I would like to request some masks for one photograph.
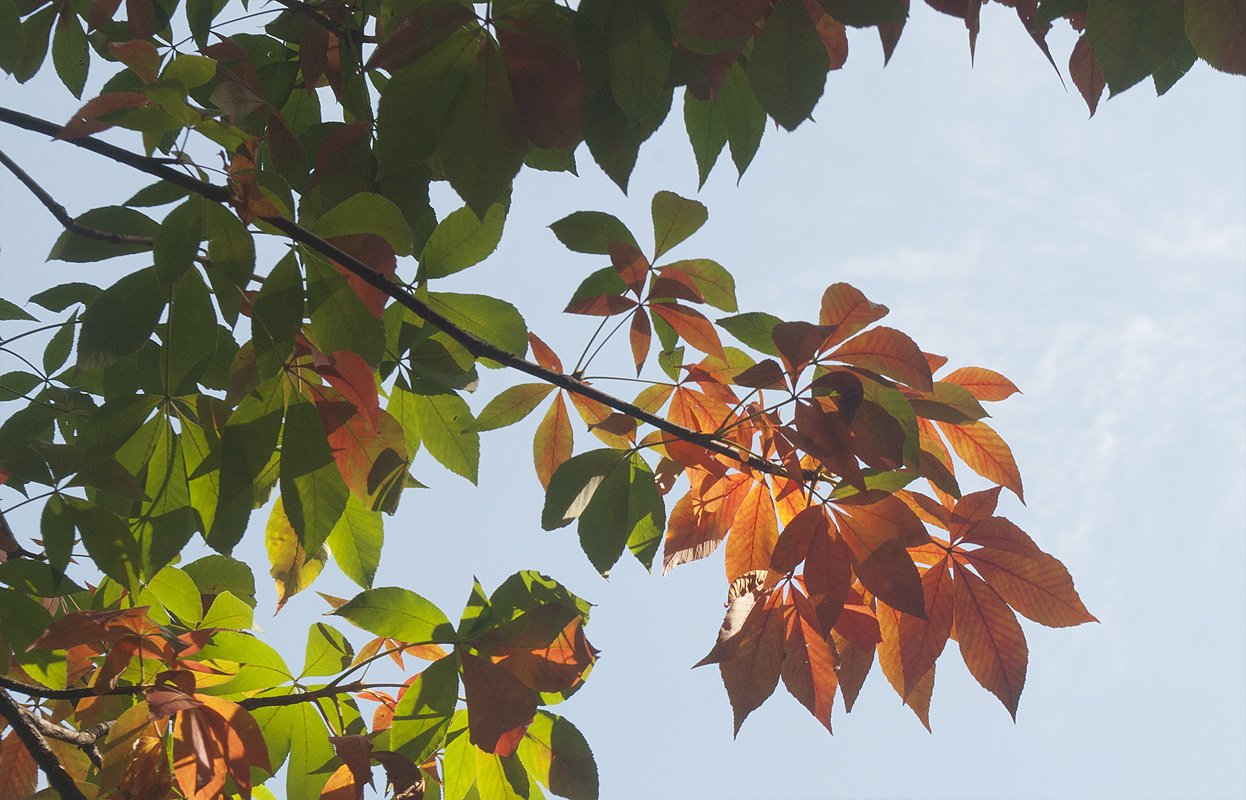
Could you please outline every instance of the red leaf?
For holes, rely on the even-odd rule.
[[[399,422],[383,409],[377,412],[378,425],[374,426],[347,401],[317,398],[316,405],[338,468],[351,492],[375,510],[392,507],[397,499],[396,489],[402,486],[409,463],[404,432]]]
[[[818,325],[798,321],[778,323],[772,330],[771,337],[794,384],[796,378],[831,338],[836,333],[833,327]]]
[[[779,535],[772,552],[768,569],[781,575],[787,575],[800,563],[805,560],[814,537],[829,535],[829,520],[823,505],[805,508],[789,521]]]
[[[639,305],[635,299],[621,295],[603,294],[586,298],[577,302],[569,304],[563,311],[567,313],[596,316],[611,316],[628,310]]]
[[[944,377],[943,381],[959,385],[964,388],[978,401],[1000,401],[1020,391],[1011,381],[999,373],[981,367],[965,367],[956,370]]]
[[[634,245],[618,239],[611,239],[608,244],[608,251],[613,265],[616,271],[628,287],[639,297],[649,272],[649,262],[642,252]]]
[[[502,742],[504,735],[515,729],[528,725],[534,718],[537,706],[537,694],[506,669],[488,660],[460,649],[463,683],[466,697],[469,725],[469,740],[483,751],[500,755],[511,755],[517,742]]]
[[[539,338],[536,334],[529,332],[527,336],[534,357],[539,365],[557,372],[562,373],[563,369],[561,361],[551,348]]]
[[[793,586],[790,590],[791,603],[783,608],[786,626],[786,637],[781,674],[785,685],[791,694],[807,708],[819,722],[831,731],[831,712],[838,683],[835,658],[820,630],[818,619],[809,600]]]
[[[679,24],[679,28],[697,38],[715,40],[730,39],[742,35],[754,33],[769,7],[768,0],[689,0]]]
[[[110,42],[108,46],[111,54],[137,74],[144,84],[154,83],[158,78],[161,58],[154,45],[145,39],[139,39],[128,42]]]
[[[1070,76],[1086,103],[1092,118],[1097,108],[1098,103],[1106,86],[1106,80],[1098,65],[1093,50],[1083,33],[1075,44],[1070,57],[1069,66]]]
[[[150,39],[154,33],[155,19],[155,13],[152,0],[126,0],[127,21],[129,34],[134,39]]]
[[[676,303],[655,303],[650,306],[652,311],[660,316],[675,330],[678,335],[692,346],[705,353],[726,360],[726,356],[717,333],[712,323],[705,317],[695,310]]]
[[[950,566],[946,556],[922,575],[921,582],[925,600],[926,619],[921,619],[898,611],[884,602],[878,607],[878,617],[883,640],[879,648],[879,658],[889,679],[901,698],[907,701],[943,651],[951,631],[953,619],[954,596]]]
[[[868,651],[872,657],[875,646],[882,640],[875,612],[864,601],[855,587],[850,589],[840,614],[834,625],[833,632],[837,633],[863,651]]]
[[[352,404],[364,418],[372,429],[376,430],[379,424],[379,397],[372,368],[357,353],[350,351],[337,351],[316,359],[315,371],[327,380],[332,387],[338,391],[345,400]]]
[[[675,266],[665,266],[655,280],[650,293],[650,298],[659,298],[680,299],[698,303],[704,303],[706,299],[692,276]]]
[[[973,470],[983,477],[1013,491],[1024,504],[1022,480],[1010,448],[996,432],[983,422],[978,421],[970,424],[954,425],[940,422],[936,423],[956,454]]]
[[[1050,627],[1063,627],[1098,621],[1084,606],[1074,587],[1073,581],[1067,570],[1059,560],[1045,553],[1021,554],[991,547],[982,548],[962,553],[964,557],[1011,607],[1031,620]]]
[[[836,331],[827,343],[828,347],[842,342],[888,313],[888,309],[885,305],[871,303],[858,289],[846,283],[836,283],[829,287],[822,297],[819,321],[821,325],[836,327]]]
[[[885,327],[878,327],[863,333],[844,343],[830,355],[837,360],[873,371],[924,392],[933,392],[933,381],[929,365],[920,349],[908,336],[897,330]]]
[[[629,334],[629,340],[638,377],[649,352],[651,341],[651,328],[649,318],[642,306],[638,307],[634,312]]]
[[[864,648],[859,647],[837,632],[832,632],[831,636],[839,655],[837,677],[844,700],[845,710],[850,712],[865,680],[873,666],[876,647],[872,644]]]
[[[1023,632],[1013,613],[997,593],[980,578],[970,572],[958,561],[954,561],[955,574],[954,589],[954,615],[956,635],[964,661],[970,672],[981,685],[1000,699],[1014,719],[1025,679],[1028,651]]]
[[[837,625],[850,595],[853,580],[850,553],[846,545],[831,528],[829,518],[823,509],[822,520],[812,532],[804,565],[803,580],[820,622],[819,632],[825,634]]]
[[[495,27],[511,90],[525,135],[538,149],[558,148],[573,150],[580,141],[585,91],[585,84],[576,55],[563,50],[545,28],[522,19],[508,18],[506,24]]]
[[[763,481],[759,481],[753,487],[736,513],[727,543],[725,562],[728,582],[748,572],[769,567],[779,535],[773,499],[768,485]]]
[[[548,488],[549,483],[554,473],[560,465],[571,457],[573,446],[573,432],[563,396],[560,391],[537,429],[533,444],[534,462],[538,478],[544,488]]]
[[[382,237],[376,234],[365,233],[331,237],[327,241],[354,257],[385,277],[392,278],[396,270],[396,256],[390,244]],[[364,279],[335,262],[331,262],[375,317],[380,317],[390,298],[386,293],[368,283]]]
[[[781,602],[782,592],[773,592],[760,610],[754,609],[753,613],[760,616],[755,627],[746,626],[734,655],[731,659],[720,663],[720,672],[733,709],[734,721],[734,734],[737,734],[745,718],[771,695],[778,682],[784,658],[785,631],[784,616]]]
[[[920,520],[907,505],[897,498],[889,495],[873,502],[851,503],[862,496],[857,495],[840,501],[836,517],[839,522],[839,529],[857,561],[864,561],[883,543],[893,541],[903,548],[919,546],[930,542],[930,537]]]
[[[950,537],[953,542],[957,541],[976,523],[990,519],[997,519],[1010,525],[1007,520],[992,517],[997,505],[1000,487],[996,486],[990,489],[966,495],[959,500],[948,515]]]
[[[797,402],[794,414],[796,430],[784,429],[788,439],[819,460],[832,472],[860,491],[865,491],[865,485],[856,456],[851,447],[848,427],[839,413],[827,413],[821,406],[806,402]]]
[[[145,95],[132,92],[115,92],[101,95],[85,103],[55,136],[54,139],[69,140],[96,133],[112,127],[112,123],[99,121],[99,117],[113,112],[147,105],[149,101]]]
[[[854,571],[864,587],[886,604],[909,615],[923,619],[927,618],[920,576],[912,558],[907,550],[894,541],[883,543],[872,552],[868,558],[854,565]]]
[[[38,772],[37,764],[17,735],[16,731],[10,731],[0,743],[0,800],[24,800],[34,795],[37,786]]]
[[[772,359],[765,359],[735,375],[733,382],[737,385],[754,388],[782,390],[786,388],[784,373],[778,362]]]

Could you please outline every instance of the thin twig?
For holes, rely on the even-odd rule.
[[[98,691],[94,688],[87,687],[75,689],[52,689],[23,683],[4,676],[0,675],[0,690],[6,690],[18,692],[30,697],[37,697],[45,699],[80,699],[98,696],[131,695],[142,694],[148,688],[144,686],[122,686],[103,691]]]
[[[306,702],[311,702],[324,698],[353,693],[366,689],[369,686],[359,681],[335,686],[331,685],[316,690],[294,694],[275,696],[243,698],[237,704],[248,710],[264,707],[276,707],[293,705]]]

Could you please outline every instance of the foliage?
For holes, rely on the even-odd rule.
[[[37,768],[60,797],[195,798],[272,796],[264,783],[286,764],[286,797],[359,798],[379,765],[395,797],[597,797],[598,777],[590,748],[571,722],[547,710],[581,688],[598,654],[585,637],[591,606],[546,575],[519,571],[490,593],[477,582],[457,623],[410,588],[372,586],[383,552],[383,520],[417,482],[408,467],[421,446],[445,468],[476,482],[482,433],[521,422],[546,404],[534,433],[534,469],[545,491],[544,529],[576,525],[584,555],[603,576],[628,552],[649,570],[661,552],[662,573],[724,547],[728,588],[725,621],[702,665],[717,663],[739,726],[782,683],[829,731],[836,692],[849,710],[874,662],[926,727],[937,658],[953,638],[971,674],[1015,716],[1029,655],[1016,614],[1055,628],[1093,621],[1062,564],[995,510],[1001,488],[1023,497],[1021,474],[983,406],[1018,391],[1004,376],[978,366],[955,369],[881,321],[888,310],[842,282],[826,289],[815,322],[739,310],[731,273],[711,259],[668,256],[708,220],[703,204],[663,191],[652,198],[653,244],[609,214],[582,210],[550,225],[560,242],[598,265],[571,294],[566,312],[603,319],[571,370],[505,299],[440,291],[436,281],[488,258],[502,237],[512,180],[522,167],[575,173],[578,143],[624,191],[642,144],[666,119],[682,85],[684,118],[703,184],[726,146],[741,175],[757,151],[769,118],[791,130],[807,119],[848,52],[844,26],[875,27],[889,58],[908,17],[908,0],[584,0],[575,9],[540,0],[472,4],[449,0],[285,1],[261,29],[225,35],[221,0],[126,0],[90,1],[0,0],[0,68],[24,82],[51,61],[67,90],[81,97],[92,64],[120,68],[64,127],[2,108],[0,121],[54,136],[159,178],[127,201],[73,218],[7,155],[3,163],[66,227],[48,258],[88,263],[139,253],[151,263],[104,286],[56,284],[23,303],[0,299],[0,318],[35,325],[0,344],[26,366],[0,376],[0,397],[19,406],[0,427],[0,483],[43,507],[39,532],[0,530],[0,710],[10,730],[0,743],[0,799],[34,794]],[[1246,73],[1246,5],[1240,0],[1016,0],[1010,3],[1046,59],[1049,25],[1063,16],[1080,32],[1068,69],[1093,114],[1105,85],[1114,95],[1150,75],[1161,95],[1200,58],[1227,72]],[[334,560],[362,590],[352,599],[326,597],[335,616],[367,633],[353,641],[330,622],[310,627],[303,667],[296,671],[254,630],[255,574],[230,555],[265,506],[264,542],[282,608]],[[593,352],[625,327],[635,375],[663,373],[628,402],[581,380]],[[474,415],[463,396],[481,384],[479,366],[516,368],[536,380],[502,390]],[[429,663],[396,687],[366,681],[370,667],[387,657],[406,672],[406,655]],[[982,0],[927,0],[965,23],[974,52]],[[428,185],[445,179],[466,204],[438,221],[428,200]],[[140,132],[145,157],[91,138],[111,126]],[[292,244],[258,275],[256,234]],[[212,184],[197,152],[226,152],[228,185]],[[575,452],[571,408],[604,447]],[[50,332],[40,363],[17,353],[17,340]],[[956,462],[992,483],[992,490],[961,493]],[[218,553],[183,564],[181,552],[197,534]]]

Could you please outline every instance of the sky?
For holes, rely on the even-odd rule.
[[[824,287],[845,280],[892,310],[887,321],[951,364],[989,367],[1011,378],[1024,392],[990,408],[993,426],[1010,442],[1025,481],[1027,506],[1008,496],[998,509],[1068,567],[1085,604],[1101,623],[1054,631],[1023,620],[1031,659],[1016,721],[967,672],[953,644],[939,661],[929,734],[875,670],[850,715],[836,702],[833,738],[782,688],[747,720],[733,742],[727,695],[714,668],[689,669],[712,645],[726,598],[721,552],[660,577],[626,560],[603,581],[579,550],[573,529],[540,530],[541,491],[530,462],[536,418],[484,436],[478,489],[420,453],[412,472],[431,489],[409,491],[386,527],[386,551],[376,585],[405,585],[458,616],[475,575],[489,591],[517,569],[540,569],[596,605],[586,634],[603,653],[583,691],[557,709],[584,733],[597,756],[603,798],[867,797],[1100,798],[1242,797],[1246,792],[1246,222],[1246,83],[1200,63],[1163,98],[1147,82],[1101,104],[1093,119],[1070,83],[1068,91],[1007,8],[987,5],[972,68],[962,23],[914,3],[913,16],[888,67],[871,31],[851,31],[848,65],[830,76],[813,123],[790,133],[770,128],[750,169],[739,181],[725,153],[702,191],[677,106],[666,126],[644,146],[627,197],[579,150],[580,177],[526,172],[519,178],[503,244],[488,261],[443,281],[442,290],[487,292],[515,303],[535,331],[571,361],[592,329],[591,321],[559,313],[579,281],[604,261],[564,250],[545,226],[575,209],[616,213],[647,241],[649,198],[663,188],[707,204],[710,221],[671,258],[712,257],[733,272],[742,309],[813,320]],[[47,285],[74,279],[110,284],[128,267],[125,261],[78,266],[43,261],[59,230],[8,174],[0,176],[0,294],[18,303]],[[64,144],[5,128],[0,145],[75,213],[121,200],[146,182]],[[301,663],[306,626],[327,609],[313,593],[296,598],[277,616],[260,544],[236,552],[254,565],[262,588],[258,621],[293,666]],[[76,105],[43,76],[25,86],[0,81],[2,104],[61,121]],[[489,371],[469,403],[477,410],[516,377]],[[598,374],[627,375],[629,356],[622,340],[607,347]],[[314,588],[347,597],[356,590],[332,567]],[[1074,36],[1062,22],[1050,37],[1057,63],[1065,64]],[[38,522],[27,508],[9,516],[20,537]],[[448,190],[437,196],[443,212],[459,205]],[[263,513],[256,512],[251,533],[262,537]],[[578,450],[596,441],[577,430]],[[0,373],[16,366],[0,352]]]

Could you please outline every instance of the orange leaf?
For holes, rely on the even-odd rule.
[[[80,108],[61,130],[56,134],[55,139],[69,140],[96,133],[112,127],[112,123],[99,121],[100,116],[125,109],[146,106],[149,101],[145,95],[132,92],[115,92],[101,95],[90,100]]]
[[[37,764],[17,735],[16,731],[10,731],[0,743],[0,800],[25,800],[35,793],[38,775]]]
[[[649,317],[641,306],[634,311],[629,334],[629,340],[638,377],[649,352],[651,341],[651,327]]]
[[[409,463],[404,432],[400,423],[385,410],[377,410],[377,424],[373,427],[351,402],[332,399],[332,395],[325,393],[324,399],[317,399],[316,405],[336,462],[346,484],[353,494],[374,510],[393,508],[404,481]]]
[[[952,628],[954,599],[950,565],[946,556],[926,571],[921,578],[927,619],[923,620],[894,610],[884,602],[880,602],[878,614],[883,641],[879,648],[880,662],[898,694],[907,701],[943,651]],[[883,613],[886,608],[890,615]]]
[[[781,591],[772,593],[760,610],[751,612],[759,615],[758,622],[754,628],[746,627],[732,659],[720,663],[720,672],[733,709],[734,723],[734,734],[737,734],[745,718],[772,694],[779,680],[784,658],[785,627]]]
[[[712,323],[698,311],[676,303],[655,303],[650,305],[651,310],[665,320],[683,340],[704,353],[726,360],[726,356],[717,333]]]
[[[582,300],[568,305],[563,311],[567,313],[596,316],[611,316],[631,309],[638,305],[637,301],[632,298],[621,295],[603,294],[586,298]]]
[[[774,326],[771,337],[788,372],[792,377],[793,387],[796,378],[831,338],[835,332],[834,327],[816,325],[806,322],[782,322]]]
[[[1045,553],[1021,554],[991,547],[982,548],[962,553],[964,557],[1009,605],[1031,620],[1050,627],[1063,627],[1098,621],[1085,607],[1075,589],[1070,573],[1059,560]]]
[[[355,800],[361,800],[364,785],[370,784],[372,780],[371,759],[373,744],[366,736],[356,735],[333,736],[327,737],[336,753],[344,762],[344,766],[351,775],[353,785],[356,789]],[[338,795],[344,799],[346,795]]]
[[[334,771],[326,783],[320,795],[320,800],[362,800],[364,785],[357,782],[356,777],[348,765],[344,764]]]
[[[805,494],[803,484],[799,481],[780,475],[771,476],[772,490],[780,523],[784,525],[789,525],[796,515],[808,507],[808,499]],[[799,462],[795,465],[799,469]]]
[[[608,244],[608,251],[615,270],[632,291],[639,297],[649,271],[649,261],[635,245],[618,239],[611,239]]]
[[[362,357],[351,351],[337,351],[316,358],[315,371],[327,380],[331,386],[339,392],[341,396],[358,410],[373,430],[379,427],[379,399],[377,387],[372,369]]]
[[[774,504],[768,485],[763,481],[759,481],[753,487],[736,513],[727,543],[725,560],[727,577],[729,583],[746,572],[769,567],[779,535]]]
[[[673,423],[701,432],[710,433],[719,429],[726,421],[730,414],[730,409],[726,404],[703,393],[680,385],[674,391],[667,417]]]
[[[533,444],[534,462],[538,478],[544,488],[548,488],[549,483],[554,473],[560,465],[571,457],[573,445],[573,433],[563,396],[560,391],[537,429]]]
[[[923,524],[907,505],[893,496],[888,495],[874,502],[853,503],[860,495],[840,500],[837,517],[840,532],[858,561],[865,561],[875,549],[886,542],[893,541],[901,547],[915,547],[929,543],[930,539]]]
[[[872,644],[865,648],[858,647],[838,632],[833,631],[831,636],[839,656],[837,675],[839,686],[842,692],[846,711],[851,711],[860,690],[873,665],[876,647]]]
[[[154,82],[158,79],[161,57],[153,44],[143,38],[126,42],[110,42],[108,46],[111,55],[131,69],[146,85]]]
[[[567,691],[580,683],[586,670],[594,663],[595,655],[584,635],[582,628],[583,618],[577,615],[558,635],[550,644],[534,648],[500,645],[493,648],[492,660],[503,667],[529,687],[537,691],[554,693]]]
[[[872,654],[875,647],[881,640],[879,625],[875,612],[867,605],[856,587],[851,587],[849,591],[841,612],[834,625],[833,630],[862,650],[868,650]]]
[[[529,332],[527,336],[534,357],[539,365],[560,373],[564,371],[561,361],[552,349],[534,333]]]
[[[953,536],[953,541],[963,545],[976,545],[1033,557],[1040,557],[1045,554],[1029,536],[1012,522],[1002,517],[990,516],[958,528],[958,534]]]
[[[173,756],[175,777],[184,795],[191,800],[214,800],[220,793],[227,779],[231,777],[243,797],[250,795],[252,766],[270,773],[268,751],[259,726],[247,711],[237,704],[214,697],[197,694],[193,697],[203,703],[200,707],[179,712],[174,722]]]
[[[897,330],[886,327],[878,327],[862,333],[840,346],[830,356],[836,360],[876,372],[924,392],[932,392],[934,387],[929,365],[920,349],[908,336]]]
[[[786,626],[784,654],[781,675],[789,692],[809,710],[818,721],[831,731],[831,713],[838,682],[834,655],[820,631],[820,624],[810,601],[793,586],[790,590],[790,604],[783,607]]]
[[[952,425],[941,422],[936,423],[952,448],[964,463],[981,476],[1014,492],[1024,504],[1022,481],[1010,448],[996,432],[983,422],[978,421],[967,425]]]
[[[469,740],[483,751],[500,755],[510,755],[514,749],[513,743],[502,741],[504,736],[515,729],[529,724],[534,717],[537,706],[537,694],[506,669],[460,648],[459,653],[462,664],[462,675],[468,712],[469,728]],[[500,746],[505,747],[508,743],[513,745],[505,752],[498,752]]]
[[[852,580],[851,555],[843,540],[833,534],[828,515],[822,509],[821,518],[813,528],[804,565],[803,581],[820,623],[819,632],[825,634],[837,625],[851,592]]]
[[[978,401],[1000,401],[1020,391],[1011,381],[999,373],[981,367],[965,367],[956,370],[944,377],[943,381],[956,384],[964,388]]]
[[[885,305],[871,303],[858,289],[846,283],[836,283],[829,287],[822,297],[819,321],[821,325],[837,327],[835,333],[825,344],[829,347],[844,341],[868,325],[880,319],[888,313],[888,309]]]
[[[1025,679],[1028,651],[1023,632],[1012,611],[993,589],[957,561],[953,561],[955,572],[954,591],[954,615],[956,635],[964,661],[970,672],[984,688],[997,696],[1009,711],[1014,720]]]
[[[664,554],[663,575],[680,564],[706,557],[714,551],[728,531],[741,504],[747,496],[753,480],[746,475],[735,473],[720,479],[709,475],[693,481],[693,488],[677,502],[668,519]]]

